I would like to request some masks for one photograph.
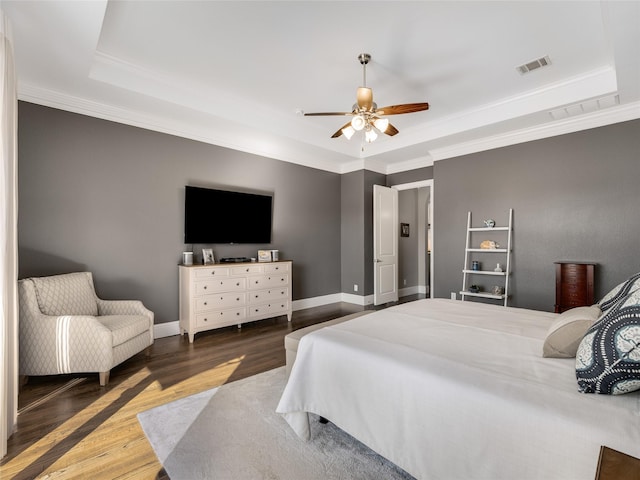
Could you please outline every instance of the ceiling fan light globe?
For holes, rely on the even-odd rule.
[[[375,141],[378,135],[377,134],[373,129],[367,129],[369,130],[365,131],[365,140],[367,143],[371,143]]]
[[[355,131],[359,131],[363,129],[365,126],[366,122],[362,115],[357,115],[352,119],[351,124],[351,125]]]
[[[389,125],[389,120],[385,118],[379,118],[374,121],[374,126],[380,131],[384,133],[387,129]]]
[[[348,126],[342,129],[342,131],[343,135],[349,140],[351,139],[355,132],[354,128],[350,126]]]

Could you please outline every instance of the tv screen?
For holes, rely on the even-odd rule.
[[[185,186],[185,243],[198,243],[225,244],[234,243],[267,244],[271,242],[272,215],[272,196],[189,186]]]

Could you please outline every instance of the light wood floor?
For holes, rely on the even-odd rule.
[[[8,454],[0,464],[0,479],[32,479],[36,478],[59,479],[168,479],[137,422],[137,413],[174,400],[281,366],[285,365],[284,336],[296,329],[358,311],[364,308],[344,302],[294,312],[291,323],[285,316],[243,325],[242,330],[233,327],[197,334],[194,344],[189,344],[187,337],[175,336],[155,340],[150,357],[139,354],[113,369],[108,386],[104,388],[99,387],[97,375],[66,375],[43,377],[31,377],[20,391],[18,429],[8,441]],[[415,300],[418,296],[404,297],[401,301]]]

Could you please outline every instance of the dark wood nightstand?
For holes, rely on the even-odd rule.
[[[605,446],[601,447],[595,480],[640,480],[640,459],[631,456],[612,449]]]
[[[556,294],[555,313],[560,313],[564,311],[575,307],[592,305],[595,303],[594,294],[594,277],[595,263],[583,262],[562,262],[555,262],[556,268]]]

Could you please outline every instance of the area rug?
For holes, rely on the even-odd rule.
[[[410,475],[374,452],[332,424],[320,424],[317,416],[312,419],[312,440],[308,442],[299,439],[280,415],[275,410],[285,385],[285,371],[282,367],[172,402],[138,414],[138,419],[159,460],[172,480],[224,479],[243,480],[266,479],[270,480],[387,479],[413,479]]]

